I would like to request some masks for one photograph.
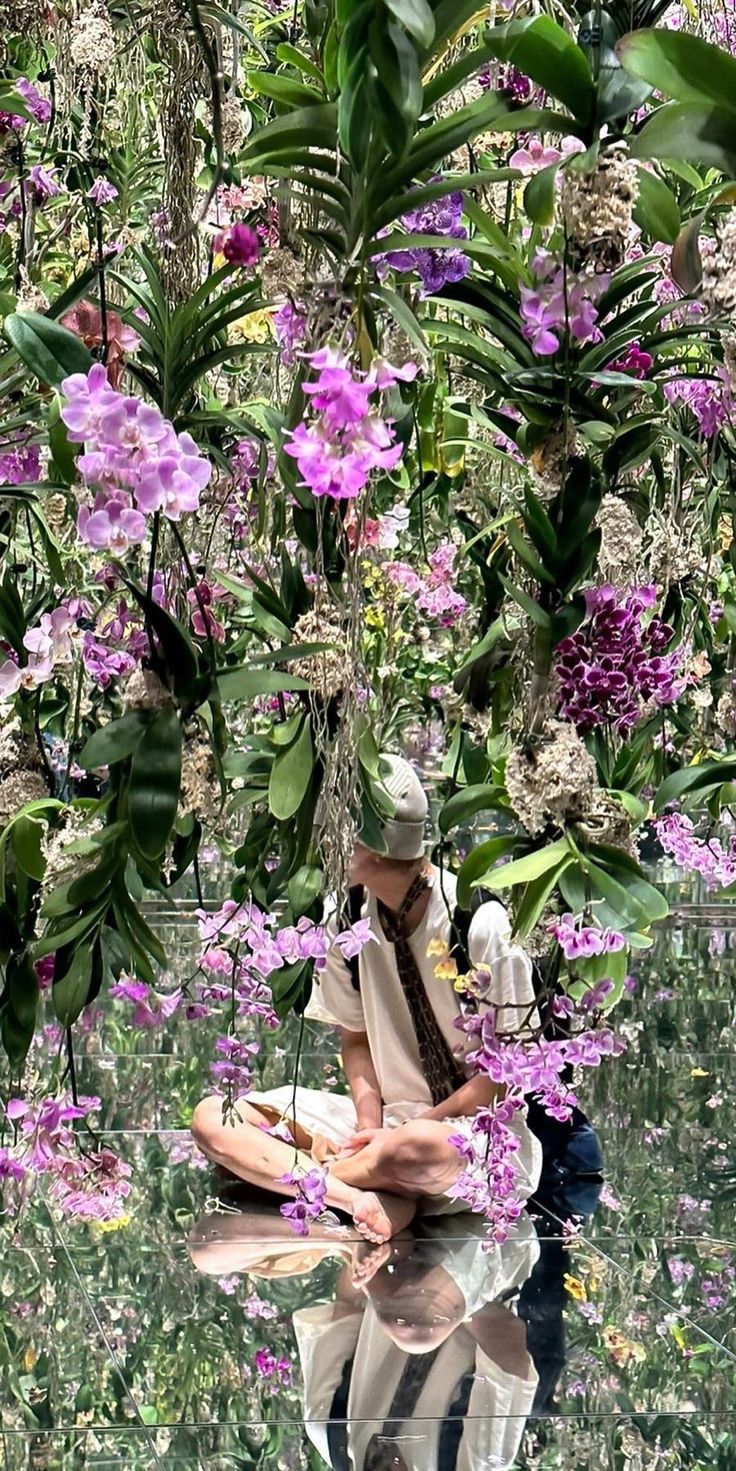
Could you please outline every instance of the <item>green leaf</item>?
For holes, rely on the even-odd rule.
[[[499,788],[491,784],[478,784],[466,787],[452,795],[440,810],[438,821],[440,831],[445,834],[479,812],[498,806]]]
[[[477,644],[472,647],[463,662],[456,668],[455,675],[456,683],[469,673],[473,666],[480,659],[484,658],[505,635],[504,622],[500,619],[496,619]]]
[[[594,897],[600,896],[618,917],[618,928],[629,928],[646,929],[654,918],[643,905],[633,886],[624,875],[620,874],[615,877],[599,865],[586,861],[584,866]]]
[[[711,761],[689,766],[672,773],[663,781],[655,796],[653,805],[655,812],[661,812],[668,803],[708,791],[713,791],[725,784],[736,780],[736,759],[725,759],[721,761]]]
[[[369,31],[369,48],[376,75],[371,77],[371,88],[376,104],[373,113],[375,124],[389,152],[398,159],[406,150],[412,138],[414,125],[422,110],[423,92],[417,56],[413,44],[396,23],[390,22],[385,28],[375,21]]]
[[[311,77],[323,87],[325,79],[323,74],[313,61],[292,44],[284,42],[276,46],[276,58],[286,64],[290,64],[298,70]]]
[[[647,237],[655,241],[662,241],[672,245],[677,239],[681,224],[680,210],[673,192],[664,181],[648,169],[640,167],[638,171],[638,195],[633,214],[635,222]]]
[[[39,993],[39,986],[32,955],[25,949],[21,954],[11,954],[6,962],[5,983],[0,1000],[0,1037],[12,1069],[19,1072],[24,1065],[34,1033]]]
[[[276,74],[267,71],[249,70],[246,74],[246,80],[254,93],[270,98],[278,104],[292,109],[322,102],[324,97],[318,90],[304,83],[280,74]]]
[[[53,925],[47,927],[40,939],[33,944],[33,955],[36,960],[74,943],[92,930],[101,918],[107,905],[106,899],[91,908],[69,924],[60,929]]]
[[[686,294],[693,294],[697,292],[702,281],[703,266],[699,248],[699,232],[703,217],[703,212],[699,212],[683,226],[674,243],[670,263],[670,273],[677,284]]]
[[[363,46],[355,55],[343,83],[338,103],[338,134],[341,147],[356,171],[360,173],[364,168],[367,158],[371,135],[372,110],[369,104],[367,83],[368,67],[368,48]]]
[[[510,61],[552,96],[561,101],[580,122],[587,124],[593,116],[595,93],[593,77],[584,53],[563,28],[546,15],[531,20],[513,21],[507,25],[490,29],[486,34],[486,44],[500,60]]]
[[[142,711],[132,711],[127,714],[98,729],[90,736],[78,758],[78,763],[84,770],[93,770],[99,767],[113,765],[124,760],[136,750],[150,717]]]
[[[54,977],[51,994],[53,1009],[58,1019],[64,1027],[70,1027],[78,1018],[87,1002],[92,975],[92,947],[88,944],[77,947],[66,973],[58,979]]]
[[[359,761],[369,778],[380,782],[380,752],[372,729],[366,723],[359,736],[357,749]]]
[[[164,967],[168,964],[166,952],[160,941],[147,924],[126,887],[126,877],[130,885],[137,872],[130,867],[126,876],[119,874],[117,888],[113,896],[113,911],[122,949],[126,954],[126,967],[134,969],[150,984],[154,983],[155,973],[148,957],[152,957],[158,966]]]
[[[521,840],[518,836],[505,834],[487,840],[473,849],[464,860],[458,873],[457,888],[457,903],[462,908],[468,908],[472,898],[472,889],[475,882],[495,864],[498,859],[515,850],[520,844]]]
[[[374,851],[380,854],[386,854],[388,850],[381,821],[369,799],[364,795],[361,811],[361,820],[359,832],[360,841]]]
[[[192,701],[197,694],[204,697],[198,686],[200,679],[200,669],[197,653],[184,626],[151,598],[143,588],[130,579],[126,579],[126,584],[141,607],[161,646],[165,662],[167,677],[176,696],[183,704]]]
[[[643,129],[631,138],[631,152],[635,157],[647,159],[676,160],[717,169],[729,175],[736,173],[736,131],[733,114],[724,108],[701,103],[669,103],[656,109],[644,125]]]
[[[549,517],[542,504],[528,484],[524,491],[525,501],[524,522],[529,536],[543,560],[547,559],[550,565],[554,565],[558,552],[557,534]]]
[[[272,670],[242,666],[224,671],[218,677],[218,686],[223,702],[238,700],[252,700],[263,694],[297,691],[305,691],[309,689],[307,681],[295,675]]]
[[[274,972],[270,982],[272,991],[274,1010],[282,1021],[293,1008],[298,1006],[308,992],[311,980],[310,969],[306,961],[298,961]]]
[[[639,905],[643,920],[642,928],[647,928],[653,923],[661,922],[669,912],[669,905],[663,893],[647,880],[635,859],[621,849],[610,845],[597,844],[592,846],[589,851],[594,857],[599,868],[611,872]]]
[[[553,585],[555,581],[554,574],[546,567],[541,559],[525,539],[515,521],[511,520],[507,525],[506,532],[508,542],[522,562],[538,581]]]
[[[128,799],[131,830],[139,851],[147,858],[155,859],[163,852],[176,816],[181,781],[182,733],[179,715],[173,707],[166,707],[155,714],[138,744],[132,759]]]
[[[289,881],[287,887],[287,897],[294,916],[298,917],[306,913],[322,891],[323,875],[321,868],[304,864]]]
[[[301,731],[293,743],[277,755],[272,768],[269,784],[268,798],[270,810],[277,820],[284,821],[292,817],[300,806],[309,787],[314,761],[310,721],[304,716]]]
[[[633,75],[642,79],[665,96],[681,102],[714,102],[736,116],[736,60],[720,47],[705,41],[687,31],[660,29],[643,29],[628,33],[618,43],[617,50],[622,66]]]
[[[404,28],[408,33],[414,37],[423,48],[427,48],[431,45],[435,35],[435,20],[427,0],[383,0],[385,7]]]
[[[253,584],[258,590],[259,600],[275,620],[288,629],[288,611],[282,601],[269,585],[248,569],[250,583],[247,584],[218,569],[217,581],[241,603],[250,604],[253,598]]]
[[[276,746],[290,746],[294,741],[299,733],[303,718],[303,712],[297,711],[283,722],[274,726],[271,732],[271,739]]]
[[[336,105],[329,103],[322,103],[314,106],[299,108],[275,120],[256,132],[248,141],[241,155],[241,162],[251,165],[253,172],[268,159],[282,160],[307,148],[334,149],[337,121]]]
[[[66,426],[61,419],[60,414],[62,402],[60,395],[56,393],[49,410],[48,421],[49,427],[48,434],[54,469],[56,473],[54,477],[67,486],[73,485],[77,477],[76,458],[84,446],[70,444]]]
[[[3,85],[0,95],[0,107],[3,112],[10,113],[14,116],[19,116],[30,122],[35,122],[33,114],[29,109],[28,104],[20,93],[12,88],[7,88]]]
[[[559,163],[554,163],[539,170],[529,181],[524,191],[524,207],[530,218],[539,225],[546,226],[553,222],[555,211],[555,189]]]
[[[23,638],[27,627],[26,614],[18,592],[15,579],[7,571],[0,586],[0,634],[24,658]]]
[[[558,863],[536,879],[528,883],[515,913],[513,929],[514,935],[521,940],[525,939],[535,927],[551,894],[565,870],[571,866],[575,860],[572,854],[568,852]]]
[[[45,860],[42,849],[42,841],[45,831],[45,824],[26,814],[18,817],[13,825],[11,841],[16,860],[24,873],[37,882],[42,882],[45,869]]]
[[[506,590],[513,599],[529,616],[536,625],[542,628],[550,628],[550,617],[532,597],[500,573],[499,579]]]
[[[552,869],[559,869],[561,864],[570,854],[570,849],[565,839],[561,839],[551,845],[512,861],[500,868],[491,870],[476,881],[474,886],[482,886],[494,889],[504,889],[520,883],[530,883]]]
[[[78,337],[48,317],[35,312],[13,313],[6,318],[4,326],[5,335],[27,368],[35,374],[42,383],[50,387],[58,387],[67,376],[76,373],[86,374],[94,363],[91,353]]]

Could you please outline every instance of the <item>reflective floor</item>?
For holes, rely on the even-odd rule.
[[[114,1229],[60,1219],[37,1193],[18,1222],[2,1225],[0,1353],[0,1463],[9,1470],[101,1466],[369,1471],[589,1471],[735,1470],[736,1466],[736,1158],[733,1123],[736,1100],[736,934],[717,912],[683,910],[636,967],[637,988],[616,1014],[629,1046],[623,1059],[585,1077],[581,1098],[605,1157],[604,1183],[595,1171],[595,1139],[582,1134],[577,1157],[548,1175],[514,1237],[501,1249],[484,1251],[478,1221],[470,1215],[424,1221],[393,1247],[368,1248],[344,1225],[317,1226],[305,1242],[295,1237],[273,1206],[217,1181],[190,1145],[186,1125],[195,1101],[208,1087],[210,1024],[173,1019],[164,1032],[131,1032],[126,1009],[117,1003],[91,1025],[80,1043],[79,1090],[102,1097],[102,1130],[134,1169],[128,1216]],[[316,1087],[334,1083],[334,1041],[322,1028],[305,1028],[299,1080]],[[297,1033],[291,1025],[267,1039],[257,1062],[258,1082],[266,1086],[292,1076]],[[173,939],[182,976],[190,968],[195,936],[191,916],[180,915]]]

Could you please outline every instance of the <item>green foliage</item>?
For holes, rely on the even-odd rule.
[[[147,858],[158,858],[163,851],[175,820],[181,780],[182,732],[179,715],[173,707],[165,707],[156,713],[145,729],[133,752],[131,764],[128,804],[132,836],[139,851]]]
[[[12,314],[5,319],[4,334],[26,367],[37,377],[41,384],[51,387],[58,387],[64,378],[74,373],[86,374],[93,363],[91,354],[78,337],[57,323],[33,311]]]
[[[285,821],[293,817],[304,799],[310,784],[314,760],[310,722],[304,715],[300,720],[295,736],[291,742],[276,755],[271,771],[268,795],[270,812],[280,821]]]
[[[595,95],[593,75],[583,51],[571,38],[563,27],[548,16],[542,15],[491,29],[486,36],[486,43],[494,56],[514,65],[565,106],[576,120],[586,129],[590,124],[594,113]]]

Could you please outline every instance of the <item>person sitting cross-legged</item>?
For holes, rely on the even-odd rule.
[[[426,794],[410,764],[399,756],[382,757],[383,779],[395,812],[382,826],[384,854],[372,850],[366,837],[356,843],[349,880],[361,889],[360,915],[369,919],[374,938],[361,952],[357,976],[334,945],[315,981],[306,1016],[340,1027],[342,1063],[350,1094],[291,1086],[250,1093],[236,1103],[237,1118],[223,1118],[223,1098],[211,1095],[197,1104],[192,1121],[193,1137],[207,1156],[242,1179],[283,1196],[295,1196],[298,1188],[281,1177],[326,1165],[326,1204],[351,1215],[359,1232],[374,1242],[386,1241],[408,1224],[418,1210],[426,1215],[467,1208],[448,1194],[466,1165],[450,1137],[461,1135],[482,1159],[482,1137],[471,1132],[472,1116],[499,1096],[495,1085],[465,1062],[473,1043],[455,1026],[459,1008],[452,980],[437,974],[438,958],[450,950],[456,899],[456,880],[425,860]],[[480,1009],[495,1006],[499,1031],[522,1033],[536,1013],[531,961],[512,940],[504,906],[492,901],[481,904],[472,917],[467,942],[470,963],[491,975]],[[542,1163],[541,1147],[520,1110],[512,1123],[520,1144],[516,1158],[519,1198],[526,1198],[536,1187]],[[340,929],[344,916],[334,915],[333,934]],[[292,1143],[280,1137],[286,1123]]]

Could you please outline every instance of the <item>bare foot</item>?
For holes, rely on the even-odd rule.
[[[416,1201],[382,1192],[360,1191],[353,1202],[353,1218],[356,1228],[366,1239],[379,1244],[389,1240],[410,1223],[416,1211]]]
[[[351,1278],[353,1287],[359,1290],[365,1290],[374,1276],[385,1264],[391,1255],[391,1248],[387,1242],[377,1244],[364,1240],[356,1244],[351,1266]]]

